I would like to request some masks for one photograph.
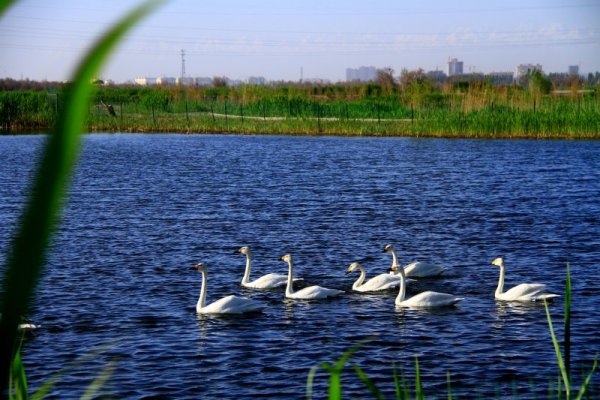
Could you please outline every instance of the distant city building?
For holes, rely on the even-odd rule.
[[[434,81],[443,81],[448,76],[441,70],[434,70],[432,71],[428,71],[425,75]]]
[[[448,62],[448,76],[462,75],[463,73],[463,62],[458,60],[457,58],[451,58]]]
[[[172,77],[160,77],[156,79],[156,84],[165,86],[168,85],[175,85],[176,83],[176,78]]]
[[[180,77],[175,79],[177,80],[175,81],[176,85],[181,86],[190,86],[194,84],[194,78],[188,77]]]
[[[568,74],[571,75],[579,75],[579,65],[570,65],[568,68]]]
[[[516,68],[514,76],[514,80],[517,81],[524,77],[528,76],[528,75],[537,70],[538,71],[543,72],[542,67],[540,64],[521,64],[516,67]]]
[[[195,77],[194,80],[195,85],[202,86],[207,86],[212,85],[213,81],[213,79],[209,77]]]
[[[142,86],[148,86],[155,85],[156,83],[156,78],[152,77],[136,77],[134,80],[135,83]]]
[[[255,77],[256,76],[252,76],[248,78],[248,84],[255,85],[265,85],[266,83],[266,78],[265,78],[261,76]]]
[[[329,84],[332,82],[328,79],[325,79],[316,77],[314,78],[308,78],[303,80],[303,82],[313,84]]]
[[[490,73],[485,75],[485,77],[490,83],[494,84],[505,85],[509,85],[513,83],[514,81],[514,76],[513,72],[492,72]]]
[[[362,66],[358,68],[346,68],[346,81],[350,82],[355,81],[359,81],[366,82],[375,80],[377,76],[377,69],[372,66]]]

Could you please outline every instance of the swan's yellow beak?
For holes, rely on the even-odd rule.
[[[284,258],[286,256],[280,256],[279,259],[281,261],[285,261]]]
[[[190,268],[193,270],[199,270],[203,265],[203,263],[199,263],[197,264]]]
[[[398,270],[398,266],[397,265],[393,265],[391,266],[389,271],[392,272],[396,272]]]

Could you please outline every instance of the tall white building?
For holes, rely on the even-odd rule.
[[[458,60],[457,58],[450,58],[448,62],[448,76],[462,75],[463,73],[463,62]]]
[[[135,83],[142,86],[146,86],[155,85],[156,83],[156,78],[150,77],[136,77],[134,80]]]
[[[516,67],[514,78],[516,80],[518,80],[523,77],[527,76],[534,71],[538,71],[543,72],[542,67],[540,64],[521,64]]]

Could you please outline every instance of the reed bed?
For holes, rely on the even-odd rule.
[[[487,138],[535,138],[600,139],[600,99],[597,92],[567,95],[536,95],[520,88],[476,87],[464,91],[435,92],[420,98],[411,97],[400,91],[385,95],[373,89],[374,94],[369,94],[368,85],[363,85],[361,93],[353,93],[362,87],[342,87],[339,92],[330,93],[323,87],[311,87],[175,88],[99,88],[89,111],[86,125],[88,131],[116,132],[158,132],[262,134],[408,136]],[[60,92],[50,94],[16,91],[3,93],[0,97],[0,121],[5,131],[43,130],[53,125],[64,97]]]

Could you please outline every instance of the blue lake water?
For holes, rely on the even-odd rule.
[[[563,294],[567,262],[571,269],[573,290],[572,363],[576,384],[600,349],[600,142],[299,137],[215,135],[139,135],[95,134],[85,136],[61,227],[57,232],[30,318],[42,327],[26,339],[23,354],[31,387],[35,388],[70,362],[108,343],[108,349],[65,374],[52,393],[59,398],[77,397],[112,359],[117,368],[100,393],[113,398],[304,398],[309,369],[322,361],[335,361],[351,346],[370,338],[351,358],[390,399],[394,395],[393,366],[413,382],[415,356],[419,360],[425,395],[446,398],[448,371],[455,398],[499,397],[543,398],[559,374],[543,307],[497,303],[493,297],[499,270],[489,262],[497,256],[505,257],[508,287],[523,282],[546,282],[552,291]],[[394,243],[404,264],[414,260],[435,261],[448,267],[444,276],[409,284],[408,295],[429,289],[465,296],[456,307],[432,311],[395,309],[395,291],[373,295],[349,293],[356,275],[344,275],[349,263],[361,260],[369,276],[388,271],[392,257],[381,252],[386,243]],[[0,252],[4,260],[45,136],[0,136]],[[316,302],[286,301],[282,290],[252,291],[239,287],[246,259],[233,250],[247,244],[254,250],[253,278],[269,272],[287,273],[287,266],[277,258],[288,252],[294,256],[297,275],[309,283],[348,290],[342,298]],[[197,317],[195,310],[201,275],[189,268],[200,260],[209,265],[208,302],[229,294],[247,295],[268,305],[263,314],[239,318]],[[342,374],[344,393],[350,398],[371,397],[349,365]],[[558,336],[562,337],[563,298],[550,305]],[[325,372],[315,374],[314,398],[324,398],[328,384]],[[597,395],[600,388],[597,376],[593,383]]]

